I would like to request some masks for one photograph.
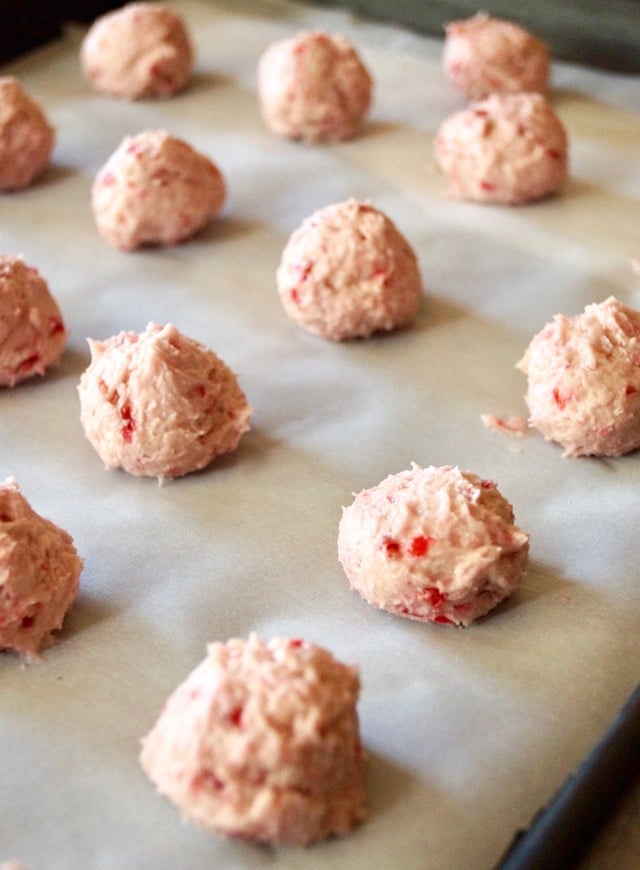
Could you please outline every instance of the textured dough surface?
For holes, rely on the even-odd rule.
[[[128,4],[97,19],[89,29],[81,45],[80,58],[84,73],[95,89],[115,97],[132,100],[150,97],[167,98],[184,88],[190,80],[193,66],[193,51],[187,28],[181,16],[169,8],[153,3],[140,2]]]
[[[36,513],[22,494],[16,481],[9,477],[0,486],[0,648],[11,649],[30,659],[52,642],[52,632],[61,628],[65,616],[77,596],[82,564],[69,534],[49,520]]]
[[[556,192],[568,177],[568,141],[564,126],[546,99],[541,94],[519,93],[506,95],[493,95],[449,116],[440,126],[434,144],[434,157],[448,183],[448,195],[456,199],[515,205],[543,198]]]
[[[68,335],[58,306],[50,291],[47,283],[35,268],[26,265],[21,258],[0,255],[0,386],[11,386],[36,374],[43,375],[46,368],[58,361],[65,347]]]
[[[395,614],[419,620],[468,626],[472,621],[486,614],[516,589],[528,563],[528,535],[515,526],[512,508],[493,482],[451,466],[424,468],[414,464],[410,469],[388,477],[373,488],[361,491],[343,511],[339,526],[338,556],[352,588],[371,604]]]
[[[143,768],[160,793],[176,804],[185,816],[216,833],[267,843],[306,845],[329,836],[346,834],[365,817],[365,761],[360,742],[356,706],[360,684],[356,669],[338,662],[329,652],[307,641],[279,637],[266,642],[253,635],[248,639],[209,644],[207,657],[170,696],[153,728],[144,739],[140,759]]]
[[[324,208],[314,213],[293,233],[284,250],[277,273],[277,285],[283,307],[289,316],[308,331],[333,340],[367,337],[376,332],[392,330],[410,324],[416,316],[422,296],[421,276],[416,255],[405,238],[386,215],[372,206],[351,199]]]
[[[249,429],[250,407],[234,373],[209,348],[181,334],[173,324],[163,326],[150,323],[144,333],[123,332],[104,341],[89,340],[92,361],[81,377],[79,387],[82,426],[89,441],[108,468],[121,468],[134,475],[154,476],[159,478],[178,477],[207,466],[213,459],[236,448],[243,433]]]
[[[25,92],[17,78],[10,76],[0,76],[0,191],[18,190],[29,186],[44,169],[50,158],[55,142],[55,133],[38,102]]]
[[[618,456],[640,448],[640,312],[629,308],[612,296],[601,303],[588,305],[582,314],[574,316],[556,315],[532,340],[517,367],[527,375],[527,390],[525,398],[530,412],[529,422],[549,440],[559,443],[567,456]]]
[[[470,18],[451,22],[446,25],[443,52],[443,66],[447,79],[470,100],[480,100],[494,93],[511,93],[525,91],[546,93],[550,72],[548,47],[541,40],[515,22],[494,18],[481,12]]]
[[[226,197],[226,186],[219,169],[209,158],[195,150],[190,144],[163,131],[150,130],[125,138],[97,175],[92,187],[92,207],[97,228],[102,237],[113,247],[129,251],[144,245],[174,245],[193,236],[221,211]]]
[[[372,78],[353,46],[345,37],[318,32],[305,32],[278,41],[269,46],[259,60],[257,76],[260,109],[266,126],[278,136],[310,142],[334,142],[353,138],[372,102]]]

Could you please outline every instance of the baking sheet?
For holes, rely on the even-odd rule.
[[[0,474],[15,476],[35,508],[71,532],[85,561],[80,595],[56,646],[28,668],[11,655],[0,656],[0,858],[18,857],[33,870],[89,868],[326,868],[489,868],[591,748],[638,681],[640,666],[637,537],[640,458],[569,460],[533,431],[518,440],[483,428],[481,413],[524,414],[524,378],[514,367],[531,337],[555,312],[576,313],[611,294],[640,309],[640,283],[629,262],[638,253],[640,94],[638,79],[556,64],[551,98],[571,137],[572,179],[562,197],[514,209],[448,202],[429,152],[440,121],[462,103],[441,77],[439,41],[309,6],[271,0],[231,3],[175,0],[194,34],[198,71],[189,90],[169,102],[128,104],[92,94],[78,71],[80,31],[5,68],[42,102],[59,135],[53,165],[35,187],[0,199],[0,249],[39,267],[60,304],[72,335],[60,366],[44,378],[0,393]],[[361,668],[361,730],[369,755],[370,819],[349,837],[304,850],[264,848],[217,839],[182,821],[173,806],[157,796],[137,765],[138,741],[152,725],[167,695],[205,655],[205,643],[251,633],[304,635]],[[466,630],[414,623],[374,610],[349,590],[336,556],[337,522],[352,494],[411,463],[459,465],[496,481],[531,537],[531,566],[521,591],[488,618]],[[103,469],[79,425],[76,385],[89,359],[85,337],[104,338],[123,329],[142,330],[149,321],[168,322],[213,348],[236,372],[254,410],[252,429],[235,453],[202,472],[164,485]],[[275,270],[288,235],[314,209],[350,196],[368,199],[392,217],[421,258],[425,300],[415,328],[379,339],[335,345],[307,334],[285,318],[275,291]],[[161,126],[213,157],[227,177],[230,195],[224,217],[187,245],[125,254],[108,248],[95,231],[88,202],[91,180],[124,135]],[[344,33],[354,40],[376,79],[375,106],[359,139],[333,147],[307,147],[274,139],[264,130],[256,106],[255,63],[262,50],[276,37],[313,27]]]

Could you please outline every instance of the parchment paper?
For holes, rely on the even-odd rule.
[[[0,858],[20,858],[31,870],[223,868],[489,868],[589,750],[636,684],[640,670],[638,566],[639,457],[570,460],[533,430],[518,440],[483,428],[481,413],[524,414],[524,376],[513,368],[532,336],[557,312],[572,314],[611,295],[640,308],[640,282],[630,262],[640,251],[640,90],[638,79],[556,64],[551,97],[571,136],[572,179],[560,197],[517,209],[448,202],[431,158],[431,140],[443,118],[462,104],[440,72],[441,42],[321,9],[274,0],[235,3],[176,0],[192,31],[199,59],[193,86],[169,102],[123,103],[90,92],[76,58],[82,33],[72,30],[64,40],[4,67],[41,101],[59,134],[52,166],[38,185],[0,200],[0,248],[40,268],[60,304],[72,335],[60,367],[43,378],[0,392],[0,474],[14,475],[36,510],[70,531],[85,562],[80,596],[56,645],[36,665],[24,666],[12,655],[0,655]],[[181,820],[176,809],[156,794],[137,764],[139,739],[150,729],[167,695],[204,656],[207,642],[250,634],[306,636],[361,669],[361,730],[369,755],[370,820],[349,837],[304,850],[268,849],[218,839]],[[336,556],[337,520],[354,493],[411,463],[458,465],[495,480],[531,537],[531,566],[522,588],[505,606],[466,630],[409,622],[375,610],[350,591]],[[168,322],[213,348],[236,372],[255,410],[251,429],[236,452],[202,472],[165,485],[105,469],[85,438],[78,420],[77,382],[89,359],[85,337],[104,338],[123,329],[142,330],[149,321]],[[316,208],[352,196],[369,200],[391,216],[419,254],[426,291],[415,328],[374,340],[333,344],[307,334],[285,317],[275,291],[275,270],[288,235]],[[211,156],[227,177],[230,194],[224,217],[187,245],[125,254],[108,248],[95,231],[89,205],[91,179],[125,135],[148,128],[166,128]],[[376,79],[375,105],[359,139],[333,147],[307,147],[275,139],[264,128],[257,109],[254,68],[261,51],[278,36],[315,27],[351,36]]]

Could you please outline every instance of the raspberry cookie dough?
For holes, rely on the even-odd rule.
[[[517,588],[528,563],[528,535],[514,525],[513,508],[492,482],[450,466],[424,468],[414,464],[410,469],[388,477],[379,484],[356,495],[352,504],[344,508],[339,526],[338,556],[351,586],[370,604],[395,614],[418,620],[466,626],[490,611]]]
[[[492,95],[447,118],[440,127],[434,142],[435,159],[448,183],[448,195],[455,199],[513,205],[540,199],[557,192],[568,176],[568,141],[564,126],[546,99],[541,94],[519,93],[504,95]]]
[[[357,132],[370,106],[372,98],[372,78],[352,44],[345,37],[319,32],[305,32],[278,41],[269,46],[260,59],[258,65],[257,80],[260,110],[266,126],[277,135],[310,143],[330,143],[352,138]]]
[[[190,80],[193,67],[193,51],[187,28],[181,16],[167,7],[154,3],[139,2],[128,4],[97,19],[89,29],[81,45],[80,60],[85,75],[96,90],[118,98],[133,100],[145,98],[168,98],[184,88]]]
[[[50,291],[47,283],[35,268],[26,265],[20,257],[0,255],[0,386],[11,386],[35,375],[43,375],[46,369],[58,361],[65,347],[68,335],[58,306]]]
[[[123,332],[104,341],[89,340],[92,361],[81,377],[78,389],[81,409],[81,422],[87,437],[107,468],[121,468],[134,475],[164,478],[178,477],[205,467],[216,457],[234,450],[249,427],[251,408],[233,372],[209,348],[181,334],[173,324],[163,326],[150,323],[143,333]]]
[[[97,229],[106,242],[118,249],[129,251],[144,245],[174,245],[192,237],[222,210],[226,196],[226,186],[219,169],[209,158],[195,150],[190,144],[163,131],[145,131],[134,136],[126,137],[97,175],[92,187],[92,207]]]
[[[218,834],[272,844],[307,845],[327,837],[346,834],[365,817],[365,761],[360,742],[357,709],[359,681],[356,669],[338,662],[328,651],[307,641],[279,637],[266,642],[252,634],[247,641],[239,639],[209,645],[207,657],[170,696],[151,732],[143,739],[140,763],[160,793],[177,805],[185,817]]]
[[[26,93],[17,78],[10,76],[0,76],[0,191],[18,190],[29,186],[41,173],[49,161],[55,143],[55,133],[38,102]]]
[[[524,356],[516,366],[527,375],[526,401],[530,414],[529,422],[549,440],[562,445],[565,456],[618,456],[640,448],[640,312],[627,307],[611,296],[602,303],[588,305],[582,314],[574,316],[556,315],[531,341]]]
[[[442,62],[445,74],[454,87],[470,100],[480,100],[494,93],[510,93],[525,91],[545,93],[549,83],[549,50],[543,42],[528,31],[514,22],[495,18],[483,13],[479,13],[470,18],[452,22],[446,25]]]
[[[33,658],[40,650],[53,642],[52,633],[61,628],[65,616],[77,596],[82,564],[69,534],[35,512],[21,492],[14,479],[9,478],[0,484],[0,648],[16,651],[28,658]]]
[[[284,310],[291,318],[308,331],[335,341],[368,336],[376,332],[392,330],[408,325],[415,319],[422,296],[422,283],[417,257],[408,242],[386,215],[371,205],[351,200],[325,207],[308,217],[292,235],[284,249],[277,273],[277,286]]]

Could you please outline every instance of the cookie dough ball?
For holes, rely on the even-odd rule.
[[[53,641],[52,633],[61,628],[65,616],[77,596],[82,564],[69,534],[33,510],[13,478],[9,478],[0,484],[0,648],[14,650],[30,659]]]
[[[0,191],[17,190],[29,186],[43,170],[47,164],[54,146],[55,134],[39,104],[25,92],[17,79],[11,76],[0,76]]]
[[[84,73],[96,90],[118,98],[133,100],[145,98],[168,98],[185,87],[191,78],[193,66],[193,51],[187,28],[181,16],[167,7],[152,3],[139,2],[126,5],[97,19],[89,29],[81,45],[80,60]]]
[[[480,100],[494,93],[512,93],[522,91],[546,93],[549,80],[549,52],[546,44],[515,22],[493,18],[486,14],[480,13],[470,18],[452,22],[446,25],[443,53],[443,66],[445,74],[452,84],[470,100]]]
[[[35,268],[26,265],[20,257],[0,255],[0,386],[11,386],[37,374],[42,376],[47,368],[58,361],[65,347],[68,335],[58,306],[50,291],[47,283]]]
[[[568,177],[568,142],[564,126],[545,98],[540,94],[521,93],[508,95],[494,95],[450,116],[440,127],[434,142],[434,156],[448,183],[448,193],[452,198],[502,204],[519,204],[543,198],[556,192]]]
[[[360,684],[356,670],[337,661],[327,650],[300,639],[276,638],[266,643],[253,634],[247,641],[239,639],[209,645],[207,657],[171,695],[151,732],[144,738],[140,760],[143,768],[160,793],[177,805],[184,815],[214,833],[271,844],[307,845],[324,838],[348,833],[365,815],[365,763],[360,741],[356,706]]]
[[[79,388],[82,424],[87,437],[107,468],[122,468],[133,475],[159,477],[179,477],[207,466],[217,456],[233,451],[248,428],[251,409],[233,371],[207,347],[183,335],[171,324],[163,326],[150,323],[144,333],[123,332],[104,341],[89,340],[92,361],[81,377]]]
[[[284,250],[277,273],[277,285],[281,301],[286,313],[308,331],[335,341],[359,337],[367,337],[376,332],[392,330],[410,324],[416,316],[422,296],[421,276],[416,255],[407,241],[387,216],[372,206],[352,199],[323,208],[314,213],[293,233]]]
[[[313,31],[283,39],[270,45],[259,60],[257,80],[260,108],[265,125],[277,135],[310,143],[329,143],[353,138],[372,102],[372,79],[352,44],[346,38]]]
[[[192,237],[222,210],[226,196],[225,182],[218,168],[209,158],[193,149],[188,143],[163,131],[145,131],[134,136],[126,137],[97,175],[92,187],[92,207],[97,229],[106,242],[120,250],[129,251],[144,245],[174,245]]]
[[[491,610],[517,588],[528,563],[528,535],[515,526],[512,506],[499,492],[494,482],[450,466],[424,468],[413,464],[410,469],[388,477],[379,484],[356,495],[352,504],[344,508],[339,526],[338,555],[351,587],[372,605],[395,614],[418,620],[466,626]]]
[[[527,375],[527,392],[525,397],[530,413],[529,422],[549,440],[561,444],[566,456],[618,456],[640,448],[640,312],[630,309],[611,296],[602,303],[589,305],[577,316],[556,315],[531,341],[523,358],[516,366]]]

